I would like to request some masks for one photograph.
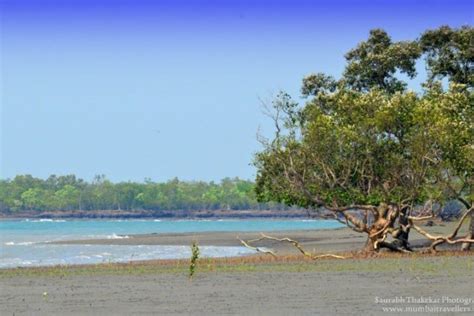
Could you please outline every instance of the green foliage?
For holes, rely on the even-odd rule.
[[[323,74],[310,75],[304,78],[302,90],[304,96],[311,97],[305,105],[299,106],[285,93],[280,93],[274,103],[276,123],[285,122],[283,126],[276,124],[277,128],[274,139],[264,144],[264,149],[255,156],[255,164],[257,168],[256,193],[259,201],[273,201],[305,207],[332,206],[346,206],[356,204],[378,205],[382,203],[422,203],[429,199],[440,200],[462,196],[472,199],[474,183],[474,104],[472,86],[458,83],[463,77],[460,71],[468,67],[472,76],[472,60],[469,54],[463,52],[467,34],[472,34],[472,28],[465,27],[459,30],[445,29],[425,33],[420,41],[393,43],[384,30],[372,30],[368,40],[361,43],[346,55],[348,63],[343,77],[338,81]],[[415,64],[422,50],[428,53],[428,68],[432,70],[432,75],[448,77],[452,85],[445,91],[440,83],[429,81],[422,93],[405,92],[406,83],[395,76],[399,72],[415,77]],[[436,67],[447,64],[443,58],[460,66],[451,72],[444,72]],[[444,53],[438,49],[452,49],[455,43],[461,43],[456,54]],[[448,36],[442,37],[440,33],[448,32]]]
[[[352,89],[359,91],[368,91],[374,88],[378,88],[391,93],[404,90],[406,86],[404,82],[396,78],[396,72],[404,73],[412,79],[416,74],[415,63],[421,53],[417,42],[392,42],[391,38],[384,30],[378,29],[370,30],[369,40],[360,43],[357,47],[353,49],[346,54],[347,65],[345,71],[343,80]]]
[[[79,208],[79,204],[80,192],[77,188],[69,184],[66,184],[65,186],[58,190],[54,193],[54,196],[56,200],[56,204],[60,210],[61,209],[69,210],[72,209],[77,209]]]
[[[474,85],[474,28],[470,26],[464,26],[458,29],[455,29],[448,26],[443,26],[437,29],[427,31],[423,33],[419,41],[422,50],[426,57],[426,62],[429,75],[429,80],[432,81],[437,78],[447,77],[453,82],[465,84],[472,86]]]
[[[200,251],[198,246],[196,242],[193,242],[192,246],[191,247],[191,256],[189,268],[189,278],[191,278],[194,276],[196,269],[198,260],[200,255]]]
[[[303,84],[301,90],[302,95],[305,97],[318,95],[320,93],[326,92],[324,93],[334,92],[337,86],[337,82],[334,78],[323,73],[313,74],[309,75],[303,79]]]
[[[185,182],[175,179],[169,181],[165,183],[156,183],[148,180],[144,183],[128,182],[112,183],[103,175],[95,177],[93,181],[89,183],[72,175],[60,176],[53,175],[44,180],[27,175],[20,175],[10,180],[0,180],[0,212],[12,212],[26,210],[36,211],[57,210],[124,210],[128,211],[139,210],[167,211],[180,210],[230,210],[272,208],[282,207],[274,204],[262,204],[257,202],[254,190],[254,183],[236,178],[225,178],[219,183],[209,182]]]

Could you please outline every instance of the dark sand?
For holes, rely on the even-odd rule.
[[[191,245],[195,240],[199,245],[228,246],[243,246],[238,238],[245,240],[256,239],[260,237],[260,232],[205,232],[199,233],[159,234],[130,235],[123,239],[108,239],[76,240],[56,242],[59,244],[87,244],[142,245]],[[362,249],[366,241],[367,236],[347,228],[341,228],[339,229],[290,231],[266,232],[265,234],[280,238],[287,237],[297,240],[306,250],[316,252],[340,252],[353,251]],[[264,240],[251,244],[260,247],[266,247],[271,248],[281,254],[299,253],[291,244],[278,242],[269,240]],[[455,223],[449,223],[430,227],[425,227],[431,234],[446,234],[454,229]],[[415,231],[412,231],[410,238],[410,243],[415,247],[427,244],[427,240]],[[460,235],[464,234],[464,230],[460,230]]]
[[[332,267],[325,263],[326,271],[308,271],[298,272],[282,271],[208,272],[198,273],[193,281],[189,281],[185,273],[77,275],[64,277],[52,276],[18,276],[1,278],[0,315],[116,315],[139,314],[172,315],[312,315],[382,315],[384,307],[423,306],[424,304],[405,304],[375,303],[376,298],[394,298],[398,296],[425,297],[440,299],[445,296],[456,298],[473,298],[474,272],[465,268],[473,266],[473,256],[454,258],[435,257],[418,259],[420,265],[427,267],[410,273],[408,259],[395,260],[387,259],[364,259],[362,264],[354,262],[355,267],[339,272],[338,262],[327,260]],[[455,265],[464,271],[444,271],[444,264]],[[457,304],[437,304],[436,306],[452,307]],[[400,273],[399,269],[406,269],[408,273]],[[468,304],[467,308],[474,308],[474,304]],[[384,273],[385,266],[391,267]],[[345,265],[353,263],[346,261]]]
[[[61,271],[52,269],[36,274],[25,271],[0,272],[0,315],[118,315],[141,314],[170,315],[331,315],[397,315],[401,312],[386,312],[382,308],[391,307],[423,306],[427,304],[387,303],[375,303],[377,298],[390,299],[405,297],[441,299],[445,297],[474,299],[474,255],[457,257],[453,256],[404,258],[352,259],[340,260],[334,259],[311,262],[306,261],[285,263],[253,264],[256,269],[247,269],[252,263],[205,271],[198,271],[192,282],[188,279],[185,266],[177,270],[162,270],[137,272],[141,265],[132,265],[129,271],[81,272],[68,272],[61,276]],[[271,233],[277,236],[287,236],[301,240],[306,248],[319,252],[357,250],[363,246],[365,240],[364,236],[345,229],[329,231],[307,231]],[[189,244],[195,239],[202,245],[240,245],[235,233],[203,233],[136,236],[127,239],[86,241],[88,243],[141,244]],[[292,247],[266,243],[262,246],[271,246],[281,253],[293,252]],[[467,305],[442,303],[429,306],[452,307],[456,305],[474,310],[472,302]],[[244,239],[259,237],[257,233],[237,233]],[[433,232],[442,231],[448,228],[439,226],[429,229]],[[85,241],[70,241],[74,243]]]
[[[163,234],[130,235],[129,238],[119,239],[76,240],[57,242],[60,244],[103,244],[126,245],[190,245],[195,241],[202,246],[210,245],[217,246],[242,246],[238,238],[245,240],[260,238],[260,232],[206,232],[203,233]],[[266,234],[277,237],[287,237],[299,240],[308,250],[325,251],[343,251],[352,250],[362,247],[366,238],[362,235],[347,229],[334,229],[336,230],[302,231],[291,231],[267,232]],[[290,244],[271,241],[260,241],[252,244],[262,247],[269,247],[281,253],[294,253],[294,248]]]

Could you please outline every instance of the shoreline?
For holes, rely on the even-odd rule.
[[[281,238],[287,237],[293,239],[298,240],[301,245],[309,250],[313,248],[318,249],[334,251],[350,251],[362,249],[366,241],[366,234],[356,232],[347,227],[337,227],[335,228],[303,229],[297,230],[252,231],[207,231],[201,232],[167,233],[127,234],[118,235],[125,238],[111,239],[102,238],[90,239],[64,240],[51,243],[56,244],[80,244],[103,245],[190,245],[194,242],[204,246],[242,246],[238,238],[247,240],[259,238],[261,233]],[[445,235],[453,230],[457,222],[441,222],[436,225],[426,227],[427,231],[433,234]],[[263,247],[275,246],[280,250],[295,249],[291,244],[267,240],[263,240],[255,243],[256,246]],[[413,230],[410,236],[410,243],[415,244],[419,244],[427,240],[426,238]],[[466,222],[461,228],[459,234],[462,235],[467,228]]]
[[[243,247],[239,239],[247,240],[259,238],[261,232],[262,233],[280,238],[287,237],[298,240],[302,246],[309,250],[334,251],[348,251],[358,247],[362,248],[365,241],[365,236],[357,233],[347,228],[344,227],[340,228],[334,228],[311,230],[265,231],[243,232],[239,231],[219,232],[160,233],[121,235],[125,238],[113,239],[90,239],[68,240],[53,242],[50,244],[71,245],[151,245],[176,246],[186,246],[190,245],[194,242],[201,246],[220,246]],[[282,254],[295,254],[299,252],[290,244],[268,240],[263,240],[252,244],[258,247],[270,248]]]
[[[0,213],[0,220],[7,219],[97,219],[186,219],[244,219],[267,218],[289,219],[293,218],[298,219],[329,219],[334,218],[323,212],[314,212],[310,214],[307,210],[163,210],[155,211],[135,210],[131,211],[119,210],[93,210],[89,211],[77,210],[69,211],[24,211],[12,213]]]
[[[240,240],[248,241],[257,239],[261,237],[261,233],[278,238],[288,238],[298,241],[302,248],[312,253],[319,254],[328,254],[351,253],[364,249],[367,238],[366,234],[358,233],[346,227],[336,228],[305,229],[295,230],[255,231],[212,231],[177,233],[120,234],[112,238],[106,237],[83,239],[75,239],[39,242],[39,244],[62,245],[125,246],[169,246],[190,247],[195,241],[199,246],[208,247],[244,247]],[[252,242],[252,246],[271,250],[280,256],[296,255],[301,253],[290,243],[265,239],[256,242]],[[451,231],[456,223],[451,222],[425,228],[431,233],[444,235]],[[430,242],[414,231],[410,239],[411,246],[416,249],[428,246]],[[222,257],[214,254],[214,258],[240,258],[257,254],[235,255],[222,253]],[[167,258],[151,257],[143,260],[177,260],[171,256]],[[444,244],[440,249],[455,249]],[[466,227],[462,227],[460,234],[463,234]],[[91,266],[99,262],[90,262]],[[175,258],[183,258],[181,255]]]
[[[124,238],[110,239],[101,238],[99,239],[89,239],[67,240],[52,242],[52,244],[73,245],[150,245],[177,246],[189,246],[194,242],[201,246],[228,246],[241,247],[243,246],[239,239],[246,240],[258,239],[261,233],[279,238],[283,238],[287,237],[298,241],[302,247],[309,251],[316,253],[325,253],[350,252],[362,250],[367,240],[366,234],[356,232],[346,227],[339,227],[337,228],[330,228],[298,230],[254,231],[230,231],[226,232],[216,231],[177,233],[161,233],[118,235]],[[252,243],[253,246],[273,249],[278,254],[284,255],[299,254],[298,250],[290,243],[281,242],[269,240],[262,240],[257,242]],[[446,234],[451,231],[457,222],[447,222],[436,226],[426,227],[429,232],[433,234]],[[415,248],[420,248],[425,246],[430,243],[425,237],[413,231],[410,238],[411,245]],[[463,225],[460,234],[466,229],[466,225]],[[450,247],[445,245],[439,249]]]
[[[198,264],[200,264],[202,273],[215,272],[218,267],[224,270],[246,265],[253,266],[261,266],[265,268],[272,266],[281,266],[282,268],[294,265],[332,264],[345,262],[351,264],[357,262],[364,262],[372,264],[378,261],[407,260],[413,259],[418,260],[443,259],[448,260],[452,258],[464,258],[473,262],[469,263],[474,265],[474,251],[449,250],[445,250],[434,253],[430,252],[421,252],[414,254],[408,254],[392,252],[381,252],[374,254],[367,254],[355,251],[337,252],[336,254],[346,257],[342,259],[327,257],[315,260],[305,257],[301,253],[295,254],[281,254],[274,257],[267,254],[257,253],[251,255],[232,257],[212,257],[214,258],[203,257],[198,259]],[[0,278],[18,275],[31,274],[41,276],[45,272],[47,276],[52,272],[82,272],[86,271],[93,272],[122,272],[135,273],[129,268],[135,268],[146,267],[151,270],[157,270],[161,273],[175,272],[176,267],[184,271],[189,267],[189,258],[184,259],[158,259],[140,260],[124,262],[108,262],[93,264],[74,264],[64,265],[64,264],[40,266],[20,267],[0,268]],[[319,269],[315,266],[307,266],[306,269]]]
[[[263,254],[222,258],[199,258],[194,278],[189,278],[189,259],[168,259],[82,265],[69,265],[0,269],[0,315],[53,315],[76,314],[111,315],[150,314],[177,315],[222,315],[226,314],[251,315],[308,315],[381,314],[384,308],[394,305],[373,302],[378,298],[388,299],[396,297],[447,297],[472,299],[472,285],[474,281],[474,252],[442,251],[436,254],[426,253],[404,254],[385,252],[370,255],[358,253],[365,241],[366,235],[357,233],[347,228],[337,229],[267,232],[273,236],[285,236],[297,238],[308,251],[343,254],[347,259],[326,258],[314,260],[304,257],[290,245],[276,242],[273,247],[278,249],[276,258]],[[239,235],[243,239],[258,237],[259,232],[210,232],[206,233],[132,235],[124,239],[67,241],[71,243],[136,244],[147,242],[151,244],[188,242],[193,238],[199,239],[200,245],[234,243],[240,245],[235,235]],[[432,233],[445,233],[451,230],[455,222],[441,226],[427,227]],[[414,242],[422,239],[414,233],[411,238]],[[464,307],[474,308],[474,303]]]

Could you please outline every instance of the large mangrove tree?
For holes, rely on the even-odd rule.
[[[282,91],[270,105],[275,127],[274,137],[263,141],[263,150],[256,155],[255,164],[257,168],[256,192],[260,201],[277,201],[314,210],[325,210],[331,212],[335,218],[356,231],[367,234],[367,251],[383,248],[406,252],[411,251],[409,233],[412,228],[432,241],[433,248],[442,243],[465,243],[465,248],[472,244],[474,167],[474,108],[473,83],[474,51],[473,47],[474,29],[468,26],[456,29],[446,26],[423,33],[416,41],[394,42],[386,32],[380,29],[372,30],[368,39],[346,54],[347,65],[343,74],[339,80],[320,72],[303,78],[302,94],[307,100],[302,106]],[[431,217],[449,200],[459,200],[465,209],[462,220],[471,216],[471,236],[456,237],[459,227],[449,236],[432,236],[416,223],[422,220]],[[416,64],[419,59],[425,60],[428,77],[417,92],[409,91],[403,78],[415,78]]]

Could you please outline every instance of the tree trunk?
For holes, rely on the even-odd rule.
[[[470,225],[469,231],[466,237],[466,238],[473,239],[474,237],[474,212],[471,212]],[[471,249],[471,247],[472,243],[463,243],[461,247],[462,250],[467,251]]]
[[[374,252],[378,249],[375,249],[375,240],[368,237],[366,243],[366,244],[363,250],[365,252]]]
[[[409,209],[408,207],[400,209],[382,204],[378,209],[379,215],[377,219],[372,225],[369,231],[369,235],[364,250],[365,252],[378,251],[379,249],[386,248],[393,251],[404,252],[408,252],[412,251],[409,245],[408,239],[410,230],[408,217],[409,215]],[[384,235],[388,234],[387,229],[391,229],[391,235],[394,241],[386,241]],[[398,228],[393,229],[397,221],[398,219]]]
[[[374,242],[370,237],[367,237],[367,241],[365,243],[364,252],[368,252],[375,251]]]
[[[410,247],[408,239],[409,239],[409,232],[410,232],[408,216],[409,216],[409,208],[405,208],[400,211],[399,219],[398,217],[399,227],[397,231],[393,236],[395,240],[393,241],[394,245],[400,248],[410,251],[413,251]]]

